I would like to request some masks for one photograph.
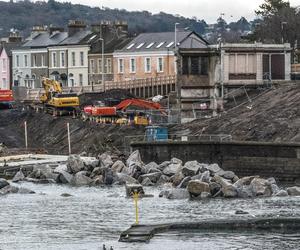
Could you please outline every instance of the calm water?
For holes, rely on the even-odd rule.
[[[119,243],[118,239],[120,232],[128,228],[134,221],[134,208],[132,200],[125,198],[125,187],[101,188],[72,188],[67,186],[49,185],[37,185],[29,183],[20,184],[37,192],[37,194],[31,195],[14,194],[0,198],[0,209],[1,213],[0,228],[0,250],[13,249],[67,249],[97,249],[102,250],[102,245],[111,246],[115,249],[207,249],[300,249],[300,234],[285,235],[270,233],[265,234],[245,233],[216,233],[176,232],[161,234],[154,237],[149,244],[137,244]],[[210,218],[234,218],[246,216],[300,216],[300,197],[286,198],[273,198],[249,200],[229,200],[217,199],[198,202],[192,202],[179,200],[175,201],[158,198],[159,189],[151,188],[145,192],[155,194],[154,198],[143,199],[139,203],[141,223],[157,223],[177,221],[195,221]],[[234,215],[235,209],[242,209],[248,211],[251,215]],[[71,197],[61,197],[62,192],[74,195]]]

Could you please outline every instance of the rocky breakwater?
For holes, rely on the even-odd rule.
[[[67,163],[55,166],[51,165],[36,165],[31,172],[23,173],[22,168],[14,177],[12,182],[27,181],[38,183],[49,183],[66,184],[76,186],[126,185],[127,197],[131,194],[133,190],[139,189],[143,193],[142,186],[159,186],[164,190],[160,193],[160,197],[165,197],[169,199],[197,199],[223,197],[226,198],[245,198],[279,196],[300,195],[300,187],[292,187],[285,189],[281,189],[277,184],[275,178],[264,179],[257,176],[250,176],[239,178],[234,172],[221,169],[217,164],[205,164],[195,161],[191,161],[184,163],[179,159],[173,158],[169,161],[158,164],[154,162],[148,164],[144,164],[140,156],[139,151],[134,151],[126,161],[117,156],[109,153],[104,153],[95,158],[83,158],[78,155],[73,155],[69,156]]]

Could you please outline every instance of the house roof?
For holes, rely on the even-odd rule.
[[[22,47],[38,48],[56,45],[63,41],[64,40],[68,37],[68,33],[66,32],[59,32],[51,34],[47,33],[42,33],[38,34],[30,40],[25,43]]]
[[[175,46],[175,32],[160,32],[158,33],[143,33],[139,35],[121,49],[116,52],[130,52],[151,51],[159,51],[174,50]],[[197,33],[189,31],[179,31],[176,33],[177,37],[176,40],[180,47],[184,45],[186,47],[190,46],[197,47],[207,47],[208,43],[200,36]]]
[[[68,45],[85,44],[89,44],[89,39],[91,38],[92,34],[92,32],[88,30],[83,30],[85,31],[79,31],[74,34],[73,35],[68,37],[59,43],[58,45]]]
[[[12,50],[17,49],[22,46],[22,42],[10,42],[2,44],[0,51],[0,55],[1,54],[3,49],[5,49],[6,52],[8,56],[11,56],[12,54]]]

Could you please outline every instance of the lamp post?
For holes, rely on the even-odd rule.
[[[175,23],[174,30],[174,41],[175,43],[174,47],[175,63],[175,73],[177,73],[177,25],[179,25],[179,23]]]
[[[102,79],[101,79],[104,92],[106,91],[105,87],[104,72],[104,39],[102,38],[98,39],[102,42]]]

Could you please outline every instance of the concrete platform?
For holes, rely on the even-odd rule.
[[[177,231],[196,230],[200,232],[218,232],[223,231],[230,232],[239,231],[237,232],[246,231],[259,231],[287,233],[291,232],[299,232],[300,228],[300,217],[283,217],[279,218],[278,217],[274,218],[251,218],[232,220],[205,220],[200,222],[182,223],[171,223],[151,225],[133,225],[128,229],[120,234],[119,242],[149,242],[152,237],[156,234],[169,231]]]

